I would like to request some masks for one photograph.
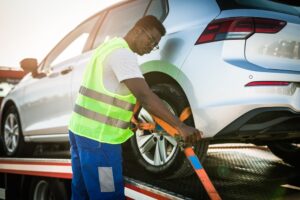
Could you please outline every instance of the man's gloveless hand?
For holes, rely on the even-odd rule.
[[[203,134],[203,132],[193,127],[186,125],[183,122],[181,126],[177,128],[178,133],[181,135],[185,143],[189,144],[193,144],[200,140],[202,138]]]

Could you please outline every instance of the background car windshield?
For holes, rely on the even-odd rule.
[[[254,9],[267,10],[284,13],[292,15],[300,16],[300,7],[295,5],[299,5],[300,4],[290,2],[292,1],[276,0],[272,0],[274,1],[268,0],[217,0],[217,2],[222,10],[239,9]]]

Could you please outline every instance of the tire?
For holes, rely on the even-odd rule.
[[[60,200],[69,199],[68,197],[68,193],[64,183],[58,179],[44,178],[33,178],[31,184],[30,183],[29,196],[28,200],[39,200],[43,199]]]
[[[1,134],[2,150],[4,155],[9,157],[13,157],[23,155],[27,155],[33,152],[33,145],[25,145],[19,116],[17,110],[14,106],[10,106],[5,112],[3,116],[3,118],[1,130]]]
[[[176,178],[188,176],[193,173],[193,169],[183,153],[178,146],[176,141],[164,131],[161,127],[157,126],[154,132],[147,131],[138,129],[135,133],[134,137],[131,138],[131,146],[139,164],[152,174],[165,178]],[[166,103],[166,104],[169,109],[174,114],[178,116],[183,110],[185,108],[189,106],[185,96],[179,88],[169,84],[157,84],[150,88]],[[202,162],[205,158],[209,143],[206,141],[199,141],[194,147],[195,152]],[[137,118],[145,122],[153,122],[153,120],[149,114],[145,109],[141,108],[136,115]],[[184,122],[189,125],[194,125],[192,115]]]
[[[283,142],[276,142],[268,145],[269,148],[273,154],[280,158],[285,162],[296,167],[300,167],[300,159],[299,161],[300,153],[300,144],[298,143],[285,142],[281,141]]]

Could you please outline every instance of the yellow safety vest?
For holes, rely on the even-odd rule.
[[[125,96],[108,91],[104,86],[103,81],[103,62],[107,56],[114,50],[120,48],[129,48],[127,42],[121,38],[115,38],[103,43],[97,48],[93,54],[91,59],[86,69],[85,70],[79,93],[76,100],[75,107],[73,111],[69,125],[69,129],[75,134],[101,142],[113,144],[119,144],[124,142],[134,134],[129,128],[134,106],[136,102],[136,98],[131,94]]]

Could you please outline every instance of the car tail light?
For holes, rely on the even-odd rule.
[[[278,81],[253,81],[255,82],[251,82],[245,85],[246,87],[249,86],[287,86],[291,83],[290,82]]]
[[[244,17],[239,17],[237,18],[229,18],[213,20],[206,28],[198,39],[195,44],[199,44],[216,41],[234,39],[246,39],[254,33],[276,33],[280,31],[286,24],[287,22],[273,19],[258,18]]]
[[[254,18],[255,28],[255,33],[276,33],[280,31],[286,24],[286,22],[284,21],[271,19],[259,18]]]

